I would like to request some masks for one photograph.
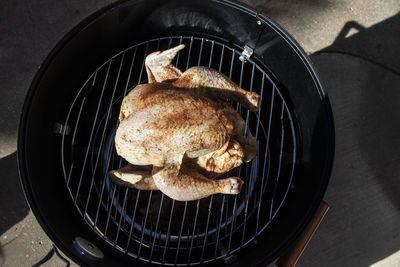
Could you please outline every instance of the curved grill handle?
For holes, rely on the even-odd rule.
[[[276,265],[279,267],[293,267],[297,262],[306,247],[308,243],[311,239],[328,210],[330,206],[324,201],[322,201],[318,209],[308,225],[305,229],[295,241],[283,255],[277,260]]]

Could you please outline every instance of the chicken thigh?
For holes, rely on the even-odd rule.
[[[161,52],[155,52],[147,56],[145,62],[149,83],[136,86],[123,100],[119,117],[119,124],[115,138],[116,152],[130,164],[119,170],[110,171],[110,175],[117,182],[123,185],[143,190],[160,190],[169,197],[181,201],[196,200],[217,193],[236,194],[240,192],[242,181],[237,177],[216,180],[212,179],[252,159],[257,154],[258,144],[255,138],[244,138],[244,119],[227,103],[226,99],[234,99],[253,112],[259,108],[259,95],[242,89],[222,74],[212,69],[204,67],[193,67],[183,72],[171,64],[172,60],[185,45],[181,45]]]

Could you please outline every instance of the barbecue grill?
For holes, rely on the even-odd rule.
[[[18,152],[21,178],[27,199],[40,224],[56,245],[67,255],[80,264],[102,266],[133,264],[150,265],[177,265],[266,264],[276,258],[303,229],[314,213],[326,189],[332,165],[334,140],[332,115],[329,102],[307,57],[291,37],[267,17],[242,4],[225,1],[190,1],[124,1],[101,10],[84,21],[68,34],[49,55],[38,72],[27,95],[20,124]],[[237,176],[246,181],[239,195],[214,195],[197,201],[181,202],[173,200],[158,191],[144,191],[128,188],[115,184],[108,175],[108,170],[117,169],[127,163],[115,153],[114,140],[121,100],[135,85],[148,82],[143,62],[148,53],[169,48],[182,42],[187,47],[177,55],[173,64],[182,70],[198,65],[211,67],[223,73],[245,90],[257,92],[261,97],[261,106],[258,112],[250,112],[235,102],[229,102],[246,121],[245,135],[259,139],[259,153],[252,161],[232,170],[222,177]]]

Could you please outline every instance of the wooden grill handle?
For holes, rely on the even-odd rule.
[[[297,262],[304,250],[310,240],[327,212],[330,206],[324,201],[322,201],[317,211],[312,219],[305,229],[289,248],[280,256],[276,263],[277,267],[293,267]]]

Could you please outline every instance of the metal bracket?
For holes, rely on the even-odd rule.
[[[54,133],[64,135],[62,134],[68,135],[70,132],[70,126],[61,124],[59,123],[55,123],[53,129]]]
[[[237,262],[237,256],[236,256],[232,254],[230,254],[228,249],[222,249],[221,254],[226,256],[223,257],[225,258],[223,258],[226,265],[233,264],[231,263]]]
[[[261,35],[264,29],[262,21],[258,18],[258,13],[256,19],[255,24],[257,25],[254,27],[258,28],[258,30],[251,40],[249,40],[249,42],[245,44],[244,49],[239,57],[240,58],[238,59],[244,63],[252,56],[255,49],[256,48]]]
[[[244,63],[252,56],[254,49],[252,48],[246,44],[243,51],[242,50],[242,54],[243,55],[239,56],[239,60],[243,62]]]

